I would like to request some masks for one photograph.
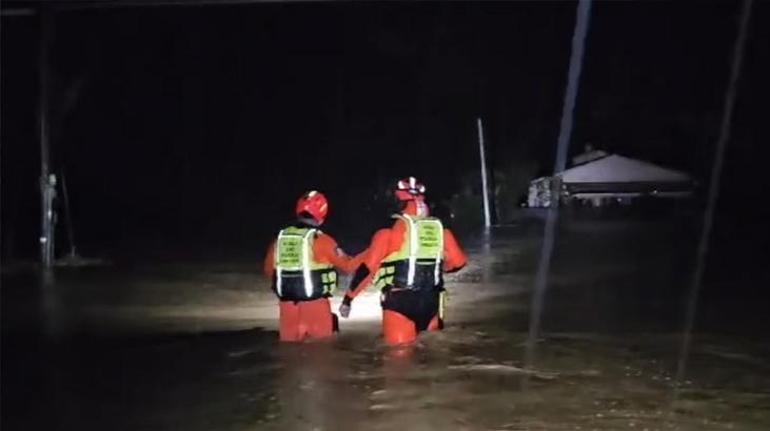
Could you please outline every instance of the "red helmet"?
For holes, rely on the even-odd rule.
[[[420,200],[424,199],[424,194],[426,190],[425,186],[417,181],[415,177],[409,177],[398,181],[395,193],[396,198],[400,201]]]
[[[323,223],[328,213],[328,202],[325,196],[321,192],[313,191],[308,192],[298,199],[296,206],[296,213],[299,218],[311,218],[319,225]]]

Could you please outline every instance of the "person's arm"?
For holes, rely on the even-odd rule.
[[[275,268],[275,241],[273,241],[268,248],[263,264],[263,273],[268,279],[272,279],[274,274]]]
[[[348,289],[341,303],[339,310],[341,316],[347,318],[350,312],[352,300],[366,288],[371,283],[374,276],[379,269],[380,264],[384,258],[388,255],[391,247],[391,229],[381,229],[375,233],[368,249],[354,259],[361,262],[360,263],[353,276]]]
[[[369,247],[366,251],[357,257],[361,262],[351,282],[347,297],[351,300],[372,283],[374,277],[378,271],[383,260],[390,254],[398,251],[402,246],[407,228],[406,223],[402,220],[397,220],[391,227],[378,230],[373,237]]]
[[[443,268],[445,272],[454,272],[459,270],[467,264],[467,257],[453,234],[449,229],[444,229],[444,261]]]
[[[330,236],[326,234],[319,235],[314,244],[314,253],[315,257],[318,261],[331,264],[337,269],[345,273],[351,273],[355,269],[352,265],[354,259],[349,256],[340,248],[335,240]]]
[[[355,256],[351,257],[351,258],[348,264],[349,268],[348,273],[354,273],[364,261],[366,257],[368,250],[364,250]]]
[[[390,246],[390,239],[391,229],[381,229],[375,233],[368,249],[364,252],[359,265],[355,272],[346,295],[346,299],[352,300],[371,283],[373,276],[377,271],[383,259],[387,256]]]

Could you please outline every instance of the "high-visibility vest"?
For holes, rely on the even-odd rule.
[[[399,250],[390,254],[383,260],[375,278],[375,286],[382,289],[388,289],[394,287],[405,289],[416,290],[434,289],[441,284],[442,276],[441,266],[444,258],[443,225],[439,219],[431,217],[418,217],[406,215],[394,215],[393,218],[403,220],[407,226],[404,239]]]
[[[289,227],[280,231],[276,240],[274,264],[275,274],[275,291],[281,299],[297,301],[310,300],[331,296],[337,284],[337,274],[332,264],[317,262],[314,258],[313,246],[316,236],[321,233],[318,229],[299,227]]]

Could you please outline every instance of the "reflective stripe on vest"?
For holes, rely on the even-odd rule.
[[[312,263],[310,257],[311,244],[310,241],[318,231],[315,229],[307,229],[306,232],[291,232],[292,229],[284,229],[279,233],[275,250],[276,290],[280,297],[282,294],[282,273],[284,270],[291,271],[302,271],[303,276],[305,294],[309,297],[313,294],[313,283],[311,275],[311,267]]]

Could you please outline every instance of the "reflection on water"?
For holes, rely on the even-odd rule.
[[[335,387],[333,352],[329,343],[308,343],[304,345],[278,345],[276,359],[281,365],[276,387],[280,410],[279,415],[281,428],[285,429],[288,424],[307,429],[328,429],[333,423],[335,415],[335,394],[341,393]],[[338,363],[339,368],[346,368],[346,363]]]
[[[770,343],[755,323],[764,313],[758,301],[705,297],[685,381],[675,382],[680,336],[683,289],[689,255],[669,243],[683,227],[638,225],[613,230],[587,223],[560,227],[541,320],[542,334],[533,342],[528,330],[533,282],[543,227],[520,226],[494,232],[488,243],[467,241],[472,260],[467,270],[448,277],[447,330],[423,335],[415,346],[393,350],[381,344],[377,320],[343,321],[340,337],[328,342],[287,345],[277,343],[275,301],[253,267],[246,265],[173,266],[58,272],[53,283],[39,283],[35,277],[3,274],[3,429],[343,430],[348,429],[398,430],[637,429],[770,429]],[[533,343],[537,349],[536,360],[528,364],[526,350]],[[364,299],[376,301],[374,292]]]
[[[41,293],[40,308],[40,315],[42,316],[44,333],[51,337],[55,337],[64,330],[64,322],[62,321],[61,312],[62,306],[59,295],[59,290],[56,285],[55,280],[55,275],[52,269],[45,269],[40,272],[39,288]]]

